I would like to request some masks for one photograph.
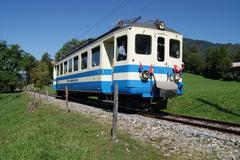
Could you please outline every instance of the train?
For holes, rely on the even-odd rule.
[[[59,96],[64,96],[66,86],[70,94],[78,96],[94,95],[103,100],[109,100],[113,99],[114,91],[117,84],[119,97],[122,103],[140,106],[153,106],[159,108],[166,107],[168,98],[183,95],[183,86],[182,77],[184,66],[182,59],[182,47],[183,35],[176,31],[166,27],[165,22],[158,20],[150,22],[140,22],[136,21],[129,23],[120,20],[115,27],[95,39],[88,41],[73,49],[66,56],[55,62],[53,72],[53,88]]]

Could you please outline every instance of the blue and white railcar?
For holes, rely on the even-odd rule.
[[[120,25],[92,41],[82,45],[72,50],[69,55],[56,62],[53,73],[54,80],[53,85],[55,90],[59,93],[63,93],[67,85],[69,91],[73,93],[96,93],[109,96],[113,95],[115,83],[118,83],[119,90],[119,94],[127,96],[136,97],[145,101],[156,101],[183,94],[182,72],[183,68],[182,64],[182,40],[183,36],[179,33],[171,29],[165,28],[165,24],[159,20],[154,23],[134,23],[126,25],[120,24]]]

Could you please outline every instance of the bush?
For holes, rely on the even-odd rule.
[[[233,74],[230,72],[222,74],[222,80],[227,81],[232,81],[233,79]]]
[[[237,81],[240,81],[240,73],[233,73],[233,79]]]

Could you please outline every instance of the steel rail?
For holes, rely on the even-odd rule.
[[[181,115],[176,114],[168,113],[168,115],[165,114],[166,112],[164,114],[160,113],[156,113],[141,111],[137,111],[138,114],[148,117],[154,118],[161,119],[169,121],[176,122],[193,126],[201,127],[219,131],[221,131],[238,135],[240,135],[240,129],[239,124],[227,122],[221,121],[212,120],[203,118],[193,117]]]

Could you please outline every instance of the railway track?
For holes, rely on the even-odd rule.
[[[240,135],[240,124],[227,122],[214,120],[207,119],[195,117],[188,116],[177,114],[169,113],[165,112],[161,112],[157,113],[147,112],[137,111],[137,113],[147,117],[149,117],[166,120],[168,121],[177,122],[184,124],[201,127],[219,131]]]
[[[139,114],[140,115],[153,118],[165,120],[173,122],[176,122],[193,126],[201,127],[223,132],[238,135],[240,135],[240,124],[215,120],[213,120],[202,118],[195,117],[165,112],[160,111],[160,112],[155,113],[155,112],[148,111],[136,109],[131,108],[120,105],[119,106],[119,111],[125,113]],[[101,106],[100,108],[106,109],[111,111],[113,103],[112,101],[105,101],[103,102],[98,100],[90,99],[77,99],[73,97],[69,97],[69,100],[74,102],[83,103],[88,105],[92,105],[98,108],[100,104]],[[54,95],[49,95],[49,96],[57,98],[61,98]]]

